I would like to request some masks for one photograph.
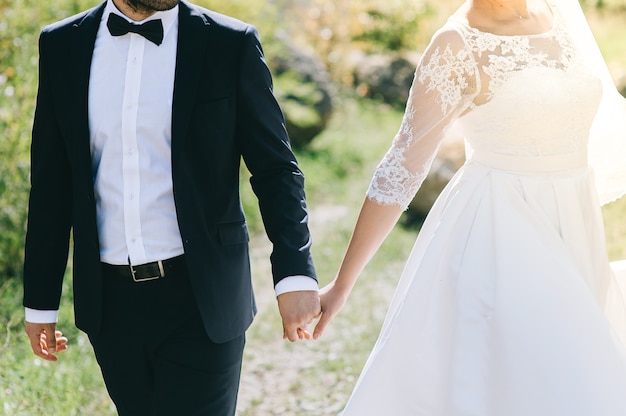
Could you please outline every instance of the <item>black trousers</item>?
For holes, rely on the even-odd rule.
[[[118,274],[103,270],[104,290],[104,318],[102,332],[89,335],[108,390],[120,416],[155,416],[166,415],[205,416],[231,416],[235,414],[245,336],[220,344],[212,342],[206,334],[191,290],[187,272],[183,268],[160,279],[138,283]]]

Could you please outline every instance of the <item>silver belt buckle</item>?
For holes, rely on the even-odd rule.
[[[159,275],[155,276],[149,276],[142,278],[137,278],[136,276],[136,272],[133,265],[129,263],[129,267],[131,272],[132,278],[134,282],[142,282],[154,280],[159,279],[159,278],[164,276],[165,275],[164,270],[163,263],[160,259],[157,262],[159,269]]]

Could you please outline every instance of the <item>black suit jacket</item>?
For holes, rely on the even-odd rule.
[[[274,247],[271,257],[274,282],[291,275],[316,276],[309,250],[311,242],[308,226],[302,173],[290,148],[282,114],[272,92],[272,82],[255,28],[242,22],[182,1],[179,8],[179,33],[172,110],[172,177],[176,212],[193,289],[209,336],[216,342],[226,341],[242,334],[251,322],[256,311],[251,281],[248,253],[248,233],[239,195],[240,161],[242,157],[251,174],[251,183],[258,200],[266,231]],[[31,148],[31,187],[25,251],[24,282],[24,306],[36,309],[58,309],[71,232],[74,240],[73,275],[76,326],[88,333],[98,333],[102,314],[102,286],[91,161],[87,103],[89,74],[95,38],[104,9],[102,5],[44,28],[40,37],[39,85]]]

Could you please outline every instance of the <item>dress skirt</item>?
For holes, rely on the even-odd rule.
[[[344,411],[343,416],[626,416],[626,337],[623,300],[607,258],[603,222],[591,170],[572,161],[548,160],[535,162],[523,157],[507,160],[477,155],[467,161],[438,198],[423,226],[405,267],[379,337]]]

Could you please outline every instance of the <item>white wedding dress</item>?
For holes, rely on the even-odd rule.
[[[522,36],[502,36],[478,31],[454,14],[433,38],[418,67],[401,129],[377,170],[367,197],[383,204],[407,205],[421,184],[445,132],[453,125],[464,135],[467,146],[468,159],[437,200],[421,230],[401,278],[380,335],[342,415],[347,416],[626,416],[626,330],[623,300],[607,258],[599,198],[587,157],[589,132],[602,94],[602,83],[590,74],[563,26],[558,11],[553,9],[555,23],[547,33]]]

